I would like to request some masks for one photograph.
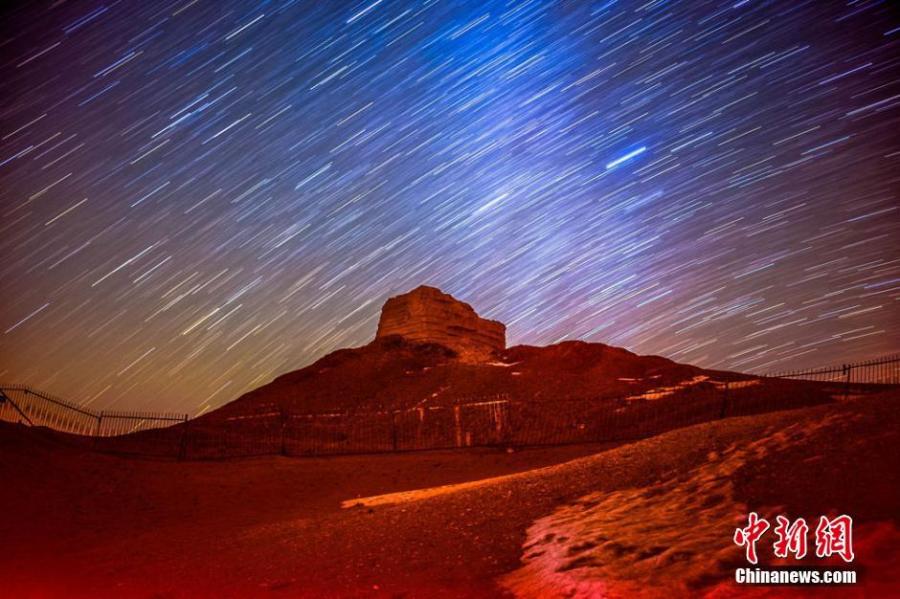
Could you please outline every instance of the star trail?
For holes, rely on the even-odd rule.
[[[0,292],[0,381],[31,385],[98,408],[206,411],[340,347],[361,345],[373,338],[381,304],[390,296],[428,283],[473,304],[483,316],[507,322],[509,343],[543,344],[580,337],[709,367],[761,372],[866,359],[900,349],[900,134],[900,19],[892,3],[799,1],[399,2],[388,0],[353,2],[82,2],[70,0],[5,8],[0,41]]]

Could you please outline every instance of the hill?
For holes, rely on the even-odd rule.
[[[335,351],[307,367],[286,374],[203,417],[207,423],[274,411],[305,413],[376,410],[442,406],[499,395],[521,401],[559,400],[569,398],[627,397],[651,393],[669,397],[689,388],[718,386],[725,382],[759,382],[757,377],[729,372],[707,370],[656,356],[641,356],[624,349],[599,343],[568,341],[544,347],[522,345],[505,348],[503,324],[479,318],[471,307],[434,288],[422,287],[386,301],[376,338],[366,346]],[[793,383],[779,382],[782,387]]]
[[[413,342],[397,336],[378,339],[363,347],[338,350],[307,367],[281,376],[220,409],[218,415],[227,416],[256,409],[261,405],[275,405],[293,412],[315,412],[381,408],[402,409],[420,406],[445,406],[461,401],[501,394],[520,399],[551,399],[629,394],[675,385],[705,373],[702,369],[653,356],[639,356],[626,350],[601,344],[572,341],[546,347],[518,346],[504,350],[490,362],[470,363],[457,360],[452,351],[438,344]],[[707,373],[734,379],[751,378],[726,373]]]

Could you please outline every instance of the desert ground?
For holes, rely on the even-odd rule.
[[[60,443],[51,433],[7,424],[0,431],[0,522],[2,595],[12,597],[664,597],[800,596],[885,597],[900,595],[900,421],[900,395],[894,393],[837,404],[710,422],[628,444],[428,452],[323,458],[268,457],[204,462],[138,460],[94,453]],[[771,518],[780,513],[816,520],[820,514],[853,514],[859,584],[853,587],[738,587],[730,580],[744,553],[730,539],[751,509]],[[770,542],[760,544],[761,563],[771,563]],[[807,558],[806,564],[834,563]]]

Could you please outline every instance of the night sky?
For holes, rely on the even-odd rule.
[[[705,366],[758,372],[866,359],[900,349],[900,12],[885,1],[587,2],[236,2],[190,0],[175,2],[30,2],[6,11],[0,42],[0,381],[33,386],[97,408],[206,411],[336,348],[366,344],[374,335],[380,308],[386,297],[429,283],[470,303],[484,316],[507,322],[509,343],[543,344],[581,337]]]

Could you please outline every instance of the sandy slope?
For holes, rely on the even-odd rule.
[[[220,463],[185,464],[129,461],[28,446],[0,435],[0,474],[5,482],[0,498],[8,558],[0,566],[0,579],[18,596],[411,596],[553,596],[561,590],[591,597],[600,591],[615,596],[733,596],[735,589],[727,580],[742,554],[730,541],[734,527],[750,508],[767,515],[784,512],[811,518],[834,509],[854,515],[857,523],[857,568],[863,570],[857,596],[889,596],[897,591],[900,488],[897,472],[900,400],[898,396],[729,420],[696,426],[553,466],[544,465],[576,456],[575,448],[503,454],[489,452],[299,460],[272,458]]]
[[[734,518],[751,510],[748,502],[774,522],[775,515],[803,516],[812,523],[820,512],[842,511],[853,505],[855,515],[867,500],[849,495],[844,502],[821,501],[808,495],[821,493],[829,484],[808,485],[810,479],[791,481],[786,471],[766,481],[775,488],[798,483],[804,491],[789,497],[768,489],[774,504],[761,503],[759,495],[742,493],[741,483],[761,484],[752,475],[800,447],[805,449],[796,467],[812,461],[830,460],[833,451],[826,446],[865,426],[863,413],[835,412],[815,420],[782,427],[749,442],[731,444],[721,451],[710,451],[706,460],[654,486],[591,493],[561,506],[529,527],[522,567],[503,577],[503,583],[523,597],[567,596],[572,597],[655,597],[674,592],[725,592],[729,586],[706,588],[709,583],[729,577],[736,566],[746,565],[744,555],[722,539],[737,526],[745,526],[744,518]],[[856,544],[868,551],[884,534],[900,542],[900,534],[889,514],[876,508],[875,522],[858,522]],[[890,443],[898,438],[888,430],[883,437],[861,438],[840,443],[865,459],[873,443]],[[769,542],[760,543],[762,554],[775,564]],[[874,577],[868,577],[869,591],[885,591]],[[856,488],[856,493],[867,494],[875,489]],[[814,565],[820,560],[810,557],[802,563]],[[809,508],[818,502],[820,511]]]
[[[204,416],[204,421],[215,422],[236,416],[269,411],[276,408],[302,413],[387,407],[393,409],[443,405],[501,394],[524,400],[559,399],[565,394],[580,397],[627,395],[681,382],[708,371],[655,356],[640,356],[621,348],[579,341],[569,341],[545,347],[519,346],[508,348],[492,362],[479,364],[464,363],[455,359],[451,351],[440,345],[409,342],[399,337],[386,337],[361,347],[337,350],[305,368],[282,375],[273,381]],[[721,378],[737,380],[751,378],[737,373],[717,373]]]

